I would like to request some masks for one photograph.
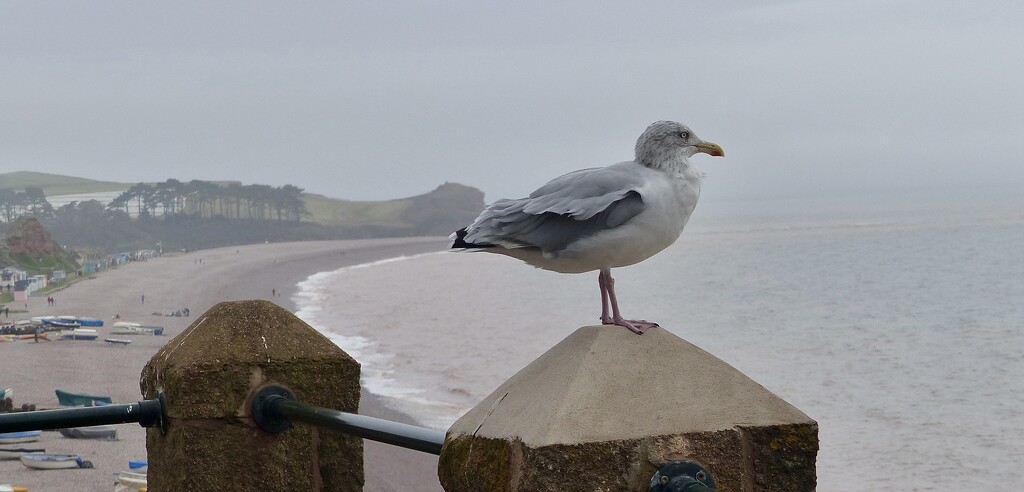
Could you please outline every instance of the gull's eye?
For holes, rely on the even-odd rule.
[[[690,134],[688,131],[683,131],[679,134],[682,139],[686,140],[689,138]]]

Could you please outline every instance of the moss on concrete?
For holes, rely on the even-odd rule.
[[[641,338],[616,327],[585,327],[574,333],[519,372],[451,426],[439,462],[439,478],[447,491],[646,491],[656,469],[667,462],[686,459],[699,462],[712,471],[721,490],[801,492],[815,490],[817,426],[809,417],[722,361],[664,330],[650,330]],[[644,371],[635,371],[638,359],[644,361]]]
[[[359,401],[359,364],[330,341],[287,311],[267,301],[240,301],[217,304],[161,349],[144,368],[140,384],[143,394],[150,399],[162,391],[166,396],[169,421],[166,435],[153,428],[147,432],[150,490],[261,490],[265,491],[308,490],[354,491],[363,489],[362,439],[299,424],[280,434],[271,434],[254,427],[247,400],[253,389],[269,383],[284,385],[301,401],[318,406],[357,413]]]

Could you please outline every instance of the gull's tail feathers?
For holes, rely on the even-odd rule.
[[[486,248],[492,248],[496,245],[483,243],[485,244],[471,243],[464,240],[468,233],[467,228],[463,228],[455,232],[449,236],[453,241],[453,242],[449,249],[468,250]]]

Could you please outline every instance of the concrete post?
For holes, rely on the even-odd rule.
[[[446,491],[646,491],[656,469],[666,462],[689,459],[710,469],[720,490],[801,492],[816,489],[817,424],[803,413],[719,359],[663,329],[652,329],[640,337],[620,327],[582,327],[507,381],[449,428],[439,462],[439,476]]]
[[[165,433],[155,428],[147,429],[148,483],[150,491],[209,490],[226,491],[361,491],[363,482],[362,439],[300,424],[278,435],[261,431],[251,421],[247,399],[253,389],[270,382],[289,388],[298,399],[313,405],[356,413],[359,401],[359,364],[325,337],[286,310],[266,301],[237,301],[217,304],[155,354],[143,370],[140,384],[145,399],[155,398],[162,390],[167,402],[168,423]]]

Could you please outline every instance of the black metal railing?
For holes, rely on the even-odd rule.
[[[439,455],[444,442],[445,433],[437,430],[309,405],[295,400],[293,395],[284,387],[271,385],[263,388],[254,396],[252,404],[252,416],[259,427],[270,432],[282,432],[291,426],[292,421],[333,429],[367,439],[433,454]]]
[[[445,435],[442,431],[314,406],[297,401],[289,390],[281,386],[269,385],[258,390],[252,397],[251,414],[257,426],[266,431],[277,433],[290,429],[293,421],[336,430],[363,438],[437,455],[441,452]],[[166,427],[166,407],[164,397],[161,393],[157,399],[140,401],[132,404],[112,404],[100,406],[17,412],[0,414],[0,433],[131,423],[138,423],[143,427]],[[664,464],[651,478],[649,492],[716,492],[715,482],[709,470],[692,461],[677,461]]]
[[[696,462],[687,460],[668,462],[660,467],[651,480],[648,492],[717,492],[715,481],[708,469]]]
[[[111,404],[100,406],[5,413],[0,415],[0,433],[39,430],[49,430],[67,428],[129,423],[138,423],[143,427],[164,427],[164,403],[162,397],[151,400],[144,400],[130,404]]]
[[[268,386],[261,389],[253,398],[252,413],[254,420],[261,429],[271,432],[281,432],[291,427],[293,421],[332,429],[367,439],[438,455],[444,442],[444,433],[437,430],[314,406],[295,401],[293,396],[286,388],[279,386]],[[144,427],[164,427],[165,417],[165,404],[161,394],[158,399],[141,401],[131,404],[110,404],[101,406],[18,412],[0,414],[0,433],[130,423],[138,423]]]

